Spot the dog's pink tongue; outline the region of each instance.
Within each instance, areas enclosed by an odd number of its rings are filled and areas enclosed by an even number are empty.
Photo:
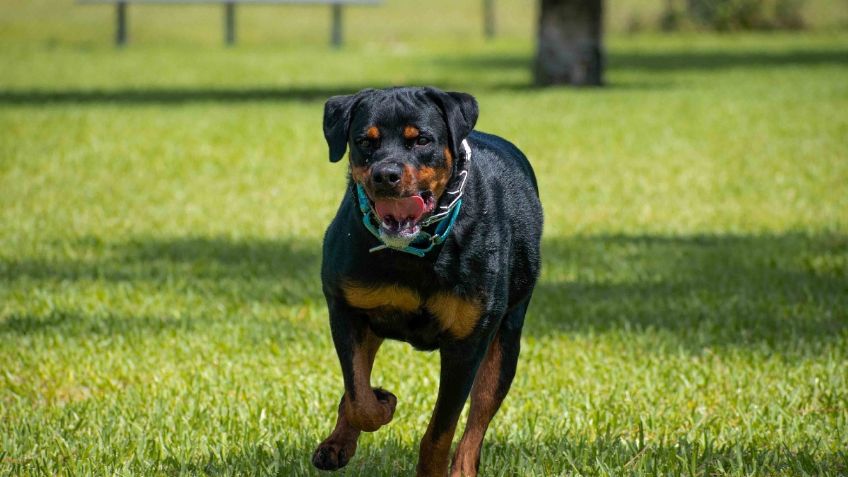
[[[390,216],[399,222],[409,219],[416,221],[425,213],[425,203],[422,197],[418,195],[397,199],[383,199],[375,201],[375,208],[377,213],[380,218]]]

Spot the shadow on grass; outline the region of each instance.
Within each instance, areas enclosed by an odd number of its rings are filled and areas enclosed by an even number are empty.
[[[526,330],[532,335],[630,330],[655,330],[672,334],[680,346],[694,350],[709,346],[764,344],[779,350],[789,344],[813,349],[818,345],[840,337],[848,328],[848,237],[841,235],[810,235],[792,233],[780,235],[594,236],[549,239],[543,244],[544,275],[537,287]]]
[[[372,84],[365,85],[333,86],[321,86],[305,88],[250,88],[228,89],[218,88],[202,89],[180,88],[168,88],[69,90],[0,90],[0,104],[12,105],[37,106],[63,104],[92,105],[133,105],[156,104],[174,105],[200,103],[296,102],[324,101],[334,95],[351,94],[367,88],[382,88],[395,86],[391,84]],[[530,92],[539,90],[534,85],[520,81],[516,81],[491,84],[481,83],[477,84],[439,81],[431,82],[444,90],[458,90],[478,92],[495,91]],[[647,83],[637,83],[633,82],[607,85],[604,89],[626,90],[630,89],[645,90],[667,89],[672,83],[662,81]]]
[[[684,438],[647,438],[639,435],[629,437],[607,433],[594,438],[579,435],[545,436],[540,439],[518,444],[513,442],[489,441],[484,445],[481,469],[520,468],[528,471],[523,475],[705,475],[840,475],[848,469],[848,453],[828,451],[813,439],[803,445],[790,447],[778,442],[759,445],[732,442],[718,444],[708,436],[695,440]]]
[[[607,66],[611,71],[622,70],[633,70],[659,72],[688,71],[711,71],[734,68],[772,68],[806,66],[848,65],[848,48],[841,50],[826,49],[816,50],[809,49],[781,52],[775,52],[751,50],[747,51],[724,51],[720,50],[708,51],[613,51],[608,53]],[[531,70],[534,59],[531,53],[522,54],[487,54],[463,57],[451,57],[438,59],[434,62],[440,66],[473,70],[485,69],[498,70]]]
[[[484,444],[480,469],[483,475],[496,474],[498,470],[521,471],[521,475],[536,476],[559,475],[749,475],[753,474],[784,475],[841,475],[848,470],[848,453],[828,451],[813,441],[803,445],[789,447],[780,443],[769,446],[734,442],[717,444],[707,436],[696,441],[684,438],[652,439],[608,434],[593,438],[582,436],[543,436],[534,440],[518,439],[506,441],[487,439]],[[305,442],[287,443],[277,441],[272,445],[245,446],[225,456],[209,455],[195,461],[183,462],[170,458],[147,470],[168,473],[187,472],[214,475],[310,476],[327,475],[311,467],[310,458],[314,445]],[[414,474],[418,453],[417,446],[405,445],[391,438],[379,443],[362,439],[356,454],[342,471],[345,476],[389,477]]]
[[[649,51],[612,54],[609,58],[609,67],[613,69],[636,70],[643,70],[659,72],[680,71],[713,71],[718,69],[749,68],[774,69],[774,68],[808,66],[848,66],[848,48],[838,51],[830,49],[816,50],[800,50],[780,52],[752,51],[738,51],[654,52]]]
[[[332,85],[332,86],[245,88],[153,88],[112,89],[28,90],[0,90],[0,104],[20,105],[79,104],[174,104],[208,102],[217,102],[221,103],[309,101],[325,100],[332,95],[349,94],[371,86],[361,85]]]
[[[190,332],[208,324],[191,319],[168,318],[170,317],[136,316],[128,317],[114,314],[96,315],[58,310],[54,310],[45,316],[39,316],[28,314],[12,314],[0,322],[0,335],[5,334],[27,335],[46,332],[60,334],[65,337],[86,335],[105,336],[123,335],[128,336],[155,335],[173,330],[179,332]]]
[[[173,458],[154,469],[168,475],[187,471],[192,474],[217,475],[302,476],[318,476],[335,475],[373,477],[395,477],[401,475],[414,475],[418,454],[418,446],[409,446],[391,438],[376,443],[377,438],[369,438],[364,436],[359,439],[359,446],[353,458],[343,469],[333,473],[320,471],[311,465],[311,456],[320,439],[316,438],[314,442],[288,442],[276,441],[273,446],[267,445],[244,446],[240,449],[225,456],[212,455],[196,461],[181,462]]]
[[[98,281],[139,285],[153,290],[233,299],[240,302],[271,301],[287,305],[296,305],[304,302],[323,300],[319,277],[320,255],[320,244],[312,241],[248,239],[234,240],[222,237],[180,237],[176,238],[139,238],[120,243],[107,243],[95,238],[87,238],[76,243],[74,247],[79,255],[97,257],[87,260],[16,260],[0,264],[0,276],[13,280],[24,280],[47,283]]]
[[[333,95],[352,93],[368,87],[384,87],[392,85],[371,83],[304,86],[217,88],[161,88],[105,89],[32,90],[0,90],[0,104],[14,105],[85,104],[178,104],[208,102],[227,103],[258,102],[321,101]],[[743,51],[717,51],[649,51],[611,52],[608,58],[608,67],[611,71],[626,70],[657,72],[686,71],[709,71],[732,68],[769,68],[828,65],[848,65],[848,50],[800,50],[785,52]],[[528,80],[533,60],[532,53],[526,54],[491,54],[440,58],[433,61],[434,67],[445,70],[444,78],[429,81],[443,88],[473,91],[538,91]],[[666,89],[673,86],[673,82],[658,79],[651,82],[610,84],[603,89]],[[528,72],[526,79],[500,78],[493,81],[489,70],[520,70]],[[459,70],[462,74],[450,74]],[[470,78],[461,81],[454,78]]]
[[[823,343],[842,338],[848,327],[848,237],[837,234],[789,234],[773,235],[690,235],[686,236],[606,235],[545,239],[543,277],[537,287],[526,328],[527,336],[626,331],[654,331],[669,334],[682,348],[697,351],[705,346],[762,345],[772,348],[814,349]],[[13,260],[0,263],[0,280],[10,287],[24,289],[54,285],[84,286],[82,282],[127,285],[144,293],[160,293],[186,307],[190,296],[240,306],[258,302],[300,307],[306,304],[323,305],[319,274],[321,245],[316,241],[246,239],[237,241],[221,237],[149,238],[109,244],[92,238],[74,244],[77,256],[96,257],[89,260]],[[27,317],[7,318],[0,327],[0,332],[25,333],[60,323],[67,318],[58,316],[39,324],[26,323]],[[139,322],[138,326],[167,327],[166,319],[150,318]],[[86,328],[116,331],[120,324],[107,322]]]

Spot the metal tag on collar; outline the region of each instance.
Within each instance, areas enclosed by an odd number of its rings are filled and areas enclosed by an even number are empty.
[[[453,191],[446,191],[445,194],[453,197],[449,204],[445,205],[439,207],[441,210],[422,222],[422,227],[424,227],[443,220],[448,216],[461,200],[468,177],[468,164],[471,160],[471,150],[466,138],[461,144],[462,145],[465,153],[465,159],[466,165],[464,169],[459,172],[461,179],[459,187]]]

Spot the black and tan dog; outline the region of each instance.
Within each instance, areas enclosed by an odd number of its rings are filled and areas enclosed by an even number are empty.
[[[392,420],[397,400],[389,391],[371,387],[370,376],[376,353],[384,338],[403,340],[422,350],[439,350],[441,359],[440,385],[435,409],[420,445],[417,475],[447,475],[451,443],[462,408],[471,392],[471,406],[467,426],[456,450],[450,474],[476,476],[484,433],[508,391],[516,370],[520,335],[531,294],[539,274],[542,213],[535,176],[525,156],[515,146],[500,137],[473,131],[479,109],[473,96],[427,88],[391,88],[329,98],[324,108],[324,133],[329,146],[330,162],[340,161],[349,147],[350,179],[339,209],[326,233],[323,249],[322,280],[330,317],[332,335],[342,369],[344,388],[335,429],[313,454],[313,464],[320,469],[333,470],[345,466],[355,452],[360,431],[373,432]]]

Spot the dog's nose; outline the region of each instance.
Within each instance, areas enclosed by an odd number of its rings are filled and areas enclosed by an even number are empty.
[[[372,167],[372,179],[376,186],[383,188],[393,188],[400,183],[403,173],[403,169],[399,164],[393,163],[381,163]]]

